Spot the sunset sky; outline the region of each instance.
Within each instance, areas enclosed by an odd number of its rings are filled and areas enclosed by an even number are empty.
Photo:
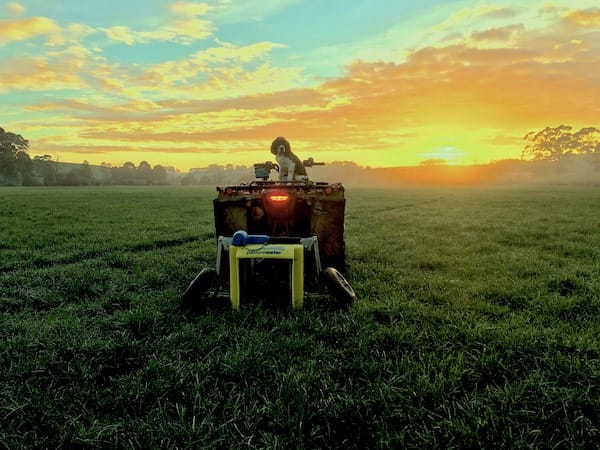
[[[526,132],[562,124],[600,127],[600,7],[597,0],[544,1],[252,0],[171,1],[167,0],[29,0],[0,2],[0,127],[29,139],[31,156],[49,154],[60,161],[121,164],[127,161],[176,166],[183,171],[212,164],[248,164],[271,159],[269,145],[276,136],[286,136],[300,157],[329,161],[352,161],[373,167],[416,165],[425,160],[440,159],[459,164],[482,163],[520,156]]]

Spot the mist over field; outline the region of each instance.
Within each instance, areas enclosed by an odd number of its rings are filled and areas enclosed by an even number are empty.
[[[526,184],[592,184],[600,182],[600,166],[596,161],[583,158],[569,158],[557,162],[541,161],[506,160],[490,164],[472,165],[455,165],[437,162],[428,162],[418,166],[374,168],[361,166],[351,161],[336,161],[320,166],[314,166],[307,169],[311,181],[339,182],[346,186],[368,187],[385,186],[478,186]],[[48,184],[63,185],[192,185],[219,186],[248,183],[255,180],[254,167],[229,164],[215,164],[183,173],[174,168],[157,172],[144,162],[137,167],[133,164],[128,167],[96,166],[84,164],[62,163],[46,163],[52,167],[43,167],[27,178],[8,180],[9,184],[22,184],[32,186]],[[277,174],[274,170],[271,174],[271,180],[277,180]],[[51,179],[46,178],[49,171]]]
[[[350,162],[346,163],[335,163],[331,166],[315,167],[310,170],[310,176],[316,180],[342,181],[346,185],[370,186],[433,185],[498,185],[560,183],[558,184],[600,183],[600,166],[583,159],[574,158],[557,163],[524,161],[518,160],[506,160],[484,165],[469,165],[429,164],[413,167],[373,168],[365,168],[357,166]]]

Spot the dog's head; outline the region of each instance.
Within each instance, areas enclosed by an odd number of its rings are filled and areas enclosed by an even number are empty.
[[[291,147],[289,142],[283,137],[278,137],[272,142],[271,149],[271,153],[277,156],[278,155],[290,156],[291,152]]]

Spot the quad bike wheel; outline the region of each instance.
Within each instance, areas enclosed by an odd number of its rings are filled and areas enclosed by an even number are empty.
[[[333,267],[327,267],[322,272],[321,276],[324,283],[329,291],[338,302],[343,305],[348,306],[356,300],[356,296],[355,292],[349,283],[339,271]]]
[[[210,290],[216,288],[218,280],[218,275],[216,270],[211,268],[203,268],[192,281],[182,296],[181,305],[182,312],[189,313],[198,310],[209,293]]]

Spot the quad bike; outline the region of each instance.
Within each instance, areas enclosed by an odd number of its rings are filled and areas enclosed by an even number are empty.
[[[182,296],[181,309],[189,312],[210,304],[224,303],[221,297],[232,289],[230,281],[230,267],[227,256],[232,246],[259,246],[270,244],[301,244],[304,250],[303,281],[304,296],[309,297],[332,297],[338,305],[349,306],[356,298],[355,292],[342,274],[345,268],[344,221],[345,200],[343,186],[339,183],[304,181],[269,181],[271,171],[279,171],[278,165],[268,161],[263,163],[254,164],[255,180],[250,183],[217,188],[217,196],[213,201],[214,217],[217,242],[217,255],[216,268],[204,268],[190,284]],[[266,301],[278,301],[290,293],[290,268],[281,261],[270,259],[252,259],[245,262],[240,270],[245,298]],[[322,165],[311,158],[302,162],[307,167]]]

